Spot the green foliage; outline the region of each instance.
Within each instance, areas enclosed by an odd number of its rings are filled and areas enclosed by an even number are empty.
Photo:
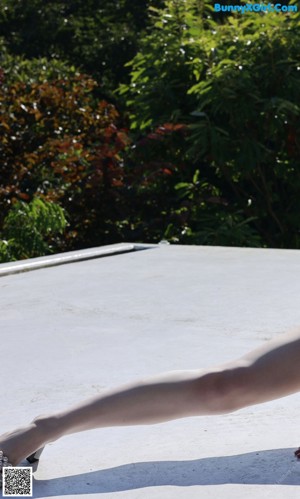
[[[163,237],[175,243],[299,248],[299,209],[300,113],[299,14],[246,13],[248,15],[215,13],[209,0],[103,0],[85,0],[44,2],[40,0],[3,0],[0,15],[0,28],[5,37],[0,43],[0,145],[2,163],[0,169],[0,228],[18,201],[30,202],[36,197],[59,204],[68,214],[69,223],[61,240],[59,236],[55,242],[58,251],[128,240],[158,243]],[[7,255],[12,247],[10,242],[1,241],[0,252]],[[125,117],[103,95],[118,99],[118,108],[125,110]],[[124,125],[128,115],[131,134]],[[101,84],[77,68],[92,74]],[[118,97],[113,92],[119,82]]]
[[[131,149],[127,152],[125,164],[125,177],[127,189],[124,190],[123,195],[125,197],[123,214],[128,223],[124,228],[131,229],[124,232],[125,240],[139,240],[147,242],[160,242],[168,225],[173,221],[177,227],[181,222],[175,212],[178,207],[177,193],[175,187],[177,183],[188,178],[188,174],[185,170],[185,157],[181,154],[185,142],[186,126],[178,124],[164,123],[152,132],[137,139]]]
[[[10,85],[14,83],[20,82],[28,84],[37,83],[45,83],[48,81],[64,78],[73,78],[76,74],[76,68],[73,66],[69,66],[63,61],[56,59],[39,58],[27,59],[21,55],[12,55],[8,50],[7,45],[4,39],[0,37],[0,67],[2,71],[2,85]]]
[[[130,111],[131,129],[143,131],[151,126],[157,126],[166,121],[178,122],[183,115],[187,114],[192,105],[193,100],[188,95],[188,91],[194,80],[193,75],[187,63],[191,60],[190,47],[186,42],[187,34],[187,22],[195,17],[202,23],[201,9],[192,12],[187,9],[186,2],[176,1],[166,1],[167,6],[164,10],[154,8],[150,9],[153,27],[140,41],[140,49],[134,59],[127,64],[131,71],[131,80],[129,84],[121,84],[119,90],[120,95],[126,98],[127,107]]]
[[[218,25],[211,19],[212,9],[209,1],[201,0],[167,0],[163,8],[149,7],[150,17],[152,26],[140,40],[138,52],[134,58],[125,65],[131,68],[131,81],[120,85],[118,90],[119,94],[126,98],[127,107],[131,112],[130,116],[132,129],[143,130],[150,126],[157,126],[165,121],[176,122],[189,115],[194,105],[195,101],[188,92],[202,72],[192,67],[195,61],[201,58],[212,46],[213,40],[211,28]],[[210,40],[199,41],[206,33],[210,34]]]
[[[102,83],[102,97],[110,95],[119,82],[128,80],[128,72],[123,65],[136,54],[138,33],[144,29],[148,22],[147,9],[148,5],[161,6],[163,0],[96,0],[56,0],[49,2],[42,0],[2,0],[0,14],[0,30],[7,42],[9,51],[15,55],[23,55],[27,59],[35,58],[60,59],[90,74]]]
[[[299,14],[264,14],[230,15],[221,23],[213,19],[210,5],[196,0],[169,0],[163,10],[154,10],[154,27],[142,41],[140,51],[131,62],[131,83],[120,87],[120,92],[126,97],[133,129],[148,135],[150,129],[168,121],[174,124],[188,125],[188,131],[183,144],[165,147],[164,161],[177,156],[174,169],[184,171],[185,181],[192,186],[196,170],[200,171],[196,194],[192,196],[173,186],[178,195],[172,209],[167,208],[168,231],[177,241],[201,244],[217,242],[217,244],[257,245],[260,240],[262,245],[281,247],[300,247],[298,215],[300,208],[298,198],[300,183],[298,172],[300,156],[299,134],[300,130],[300,115]],[[166,213],[166,204],[162,204],[162,212]],[[219,234],[214,240],[213,232]],[[156,150],[162,148],[161,141]]]
[[[3,262],[39,256],[53,252],[55,248],[55,237],[64,233],[67,223],[63,209],[58,205],[35,198],[29,203],[17,202],[13,205],[4,221],[2,236],[0,243],[0,261]]]
[[[226,199],[221,196],[221,190],[205,181],[201,179],[200,171],[198,169],[194,175],[193,182],[182,182],[177,184],[175,188],[178,192],[178,198],[182,201],[182,205],[179,209],[177,213],[185,218],[185,225],[179,234],[174,224],[170,224],[164,237],[176,242],[189,243],[206,245],[247,246],[258,247],[262,246],[262,241],[259,235],[251,226],[251,222],[255,221],[256,217],[245,218],[245,213],[236,206],[234,210]]]
[[[24,83],[17,82],[0,87],[1,112],[0,117],[0,143],[2,162],[0,170],[0,190],[1,224],[11,208],[11,204],[17,200],[29,201],[35,196],[42,197],[47,201],[58,203],[69,213],[69,225],[61,250],[104,244],[107,240],[107,234],[112,238],[117,238],[118,229],[114,222],[119,213],[118,194],[123,184],[123,161],[119,153],[127,146],[128,140],[126,130],[118,127],[118,113],[114,106],[95,97],[96,82],[87,76],[77,74],[72,77],[45,82]]]

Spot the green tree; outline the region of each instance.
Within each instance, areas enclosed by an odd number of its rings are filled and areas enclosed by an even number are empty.
[[[131,62],[131,81],[129,85],[121,85],[120,92],[127,100],[132,126],[136,133],[149,136],[149,132],[166,122],[188,126],[188,130],[183,143],[174,144],[169,152],[175,163],[175,169],[183,171],[181,181],[169,187],[177,192],[177,201],[171,207],[166,204],[161,205],[168,236],[178,241],[205,244],[263,245],[274,247],[299,247],[299,197],[300,179],[299,175],[300,145],[298,140],[300,128],[300,70],[298,53],[300,44],[299,14],[292,13],[278,14],[250,13],[246,16],[230,15],[221,23],[213,19],[210,4],[192,0],[183,1],[171,0],[166,3],[166,8],[153,10],[153,29],[142,39],[140,51]],[[152,140],[152,152],[156,146]],[[162,148],[161,140],[157,147]],[[168,152],[166,147],[164,161]]]
[[[37,58],[60,59],[91,75],[103,84],[99,91],[103,97],[112,96],[112,91],[120,81],[126,81],[129,73],[123,65],[136,54],[137,48],[138,34],[148,25],[147,5],[162,6],[163,0],[96,0],[56,0],[49,2],[42,0],[2,0],[0,14],[0,31],[4,36],[10,52],[15,55],[22,55],[28,59]]]

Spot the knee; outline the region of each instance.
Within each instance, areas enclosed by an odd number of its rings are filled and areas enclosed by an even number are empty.
[[[211,414],[220,414],[233,412],[251,404],[251,374],[248,366],[244,365],[238,365],[233,367],[227,368],[214,372],[210,372],[201,377],[197,380],[199,400],[203,397],[205,405]]]

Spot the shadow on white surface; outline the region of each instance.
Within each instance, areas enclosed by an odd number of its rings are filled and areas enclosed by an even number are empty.
[[[70,495],[111,493],[153,487],[175,486],[181,487],[233,484],[278,485],[300,485],[300,462],[294,456],[294,449],[286,448],[260,451],[231,456],[224,456],[185,461],[157,461],[132,463],[103,470],[46,480],[33,480],[34,498]]]

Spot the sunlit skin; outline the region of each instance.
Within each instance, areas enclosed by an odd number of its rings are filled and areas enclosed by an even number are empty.
[[[48,414],[40,415],[30,423],[13,431],[0,435],[0,448],[13,466],[17,465],[25,458],[46,444],[69,434],[105,427],[155,424],[181,418],[230,413],[245,407],[274,400],[300,391],[300,373],[299,369],[300,349],[300,327],[266,343],[242,357],[225,364],[206,369],[187,371],[174,371],[118,387],[82,401],[61,411]],[[300,450],[294,453],[300,457]]]

